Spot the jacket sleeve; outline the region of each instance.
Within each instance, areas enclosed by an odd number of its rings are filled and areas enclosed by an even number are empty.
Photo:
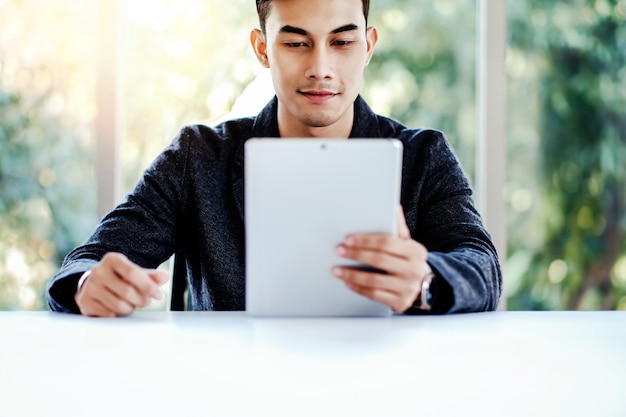
[[[429,252],[428,262],[436,276],[433,282],[433,313],[474,312],[496,310],[501,294],[502,275],[498,257],[490,236],[486,230],[472,200],[472,190],[459,162],[443,134],[437,131],[420,131],[405,155],[415,162],[405,169],[407,184],[403,184],[406,201],[405,213],[413,238],[425,245]],[[409,314],[416,311],[408,310]]]
[[[132,193],[128,195],[125,201],[104,217],[92,236],[81,246],[75,249],[67,255],[59,271],[48,284],[47,291],[48,304],[52,311],[79,313],[79,309],[74,300],[77,284],[81,274],[93,267],[107,252],[117,252],[122,253],[135,263],[146,268],[155,268],[168,259],[177,247],[180,208],[185,178],[189,145],[189,130],[183,130],[170,146],[163,151],[146,171]]]

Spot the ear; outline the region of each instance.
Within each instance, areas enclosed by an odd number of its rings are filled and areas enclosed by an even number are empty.
[[[253,29],[250,35],[250,39],[253,50],[258,60],[264,68],[269,68],[269,61],[267,55],[267,45],[265,41],[265,37],[262,32],[258,29]]]
[[[378,40],[378,36],[377,29],[373,26],[369,26],[371,27],[368,27],[366,32],[367,50],[367,54],[366,65],[368,65],[370,61],[373,54],[374,48]]]

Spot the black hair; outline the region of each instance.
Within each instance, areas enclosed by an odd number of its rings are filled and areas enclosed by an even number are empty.
[[[265,33],[265,25],[268,14],[271,6],[272,0],[256,0],[256,4],[257,12],[259,17],[259,21],[262,32]],[[369,13],[369,6],[370,0],[362,0],[363,8],[363,12],[367,26],[368,17]]]

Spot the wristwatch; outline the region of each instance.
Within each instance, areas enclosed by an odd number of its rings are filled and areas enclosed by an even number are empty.
[[[81,289],[85,281],[90,277],[92,271],[91,269],[83,273],[78,282],[77,287],[77,293]]]
[[[424,267],[425,273],[424,278],[421,285],[421,291],[419,297],[419,303],[418,309],[429,311],[432,307],[432,302],[433,296],[430,287],[435,275],[432,270],[428,263],[424,263]]]

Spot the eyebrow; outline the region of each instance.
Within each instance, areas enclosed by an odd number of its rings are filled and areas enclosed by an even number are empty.
[[[333,30],[331,33],[333,34],[337,34],[343,32],[357,30],[358,28],[358,26],[354,24],[348,24],[343,26],[342,26]]]
[[[280,29],[279,33],[291,33],[306,36],[310,35],[306,30],[296,27],[289,25],[285,25]],[[331,31],[330,34],[336,34],[349,31],[357,30],[358,26],[354,24],[346,24]]]

